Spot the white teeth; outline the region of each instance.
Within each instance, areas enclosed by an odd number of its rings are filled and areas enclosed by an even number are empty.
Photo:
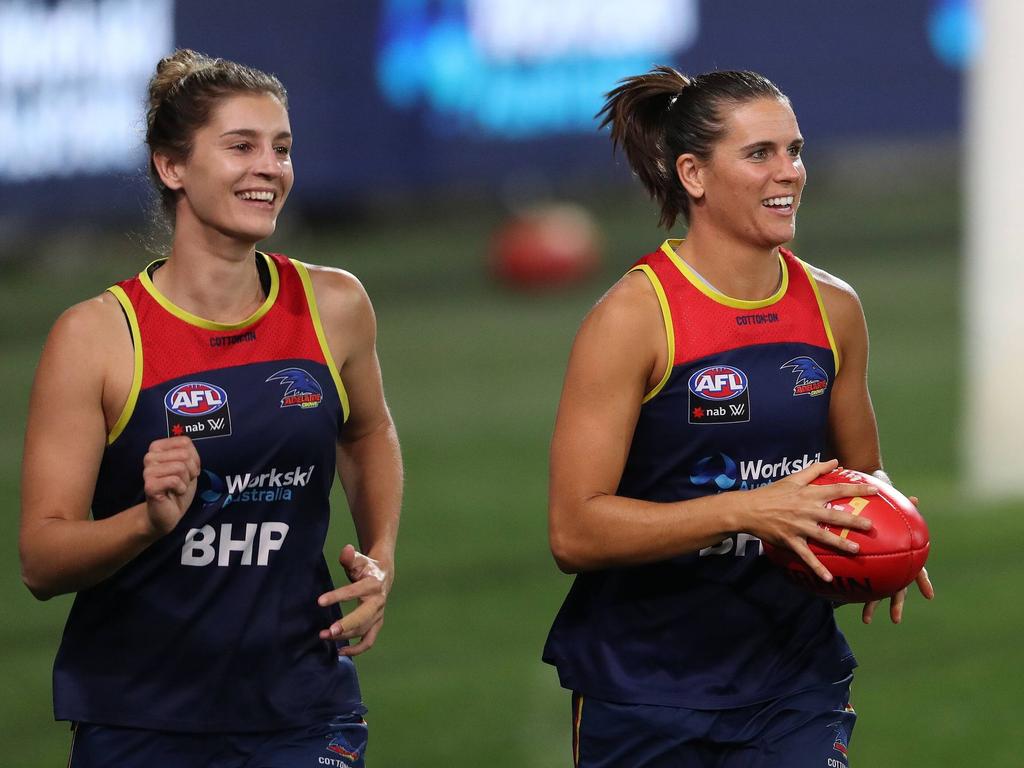
[[[238,193],[238,195],[242,200],[254,200],[266,202],[273,202],[275,197],[275,193],[267,191],[246,191]]]
[[[763,201],[762,204],[767,207],[772,207],[776,206],[783,207],[792,205],[794,201],[794,196],[790,196],[770,198]]]

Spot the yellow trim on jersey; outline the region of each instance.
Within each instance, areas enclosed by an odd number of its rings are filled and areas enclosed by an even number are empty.
[[[573,743],[574,747],[573,762],[574,768],[579,765],[581,748],[580,741],[580,733],[581,727],[584,696],[579,694],[574,721],[574,736]]]
[[[79,724],[77,721],[72,723],[71,731],[72,735],[67,766],[67,768],[71,768],[73,762],[74,752]]]
[[[343,421],[348,421],[350,409],[347,393],[327,342],[311,281],[306,265],[294,259],[290,259],[300,278],[304,288],[311,317],[319,343],[337,389],[343,410]]]
[[[817,301],[820,313],[828,340],[834,356],[835,374],[838,375],[841,361],[837,344],[836,344],[827,312],[816,281],[813,276],[807,263],[800,261],[809,281]]]
[[[648,265],[642,264],[630,270],[630,272],[639,271],[647,275],[657,295],[661,309],[667,340],[668,357],[664,373],[658,384],[643,397],[642,404],[646,403],[658,394],[666,384],[674,367],[675,342],[674,335],[674,329],[669,304],[663,286],[653,269]]]
[[[743,300],[730,297],[713,288],[689,265],[676,253],[675,248],[684,241],[680,239],[667,239],[660,248],[667,255],[688,281],[709,298],[720,304],[734,308],[747,310],[763,308],[778,302],[785,296],[789,282],[789,274],[785,261],[780,252],[778,256],[782,275],[781,283],[777,291],[771,296],[762,300]]]
[[[262,305],[250,316],[237,323],[222,323],[208,320],[192,314],[179,307],[172,302],[157,289],[149,274],[149,270],[154,264],[163,263],[167,259],[159,259],[151,263],[139,274],[139,278],[146,291],[165,309],[173,315],[192,325],[209,330],[224,331],[238,330],[253,324],[269,311],[277,298],[280,286],[280,281],[276,266],[271,258],[265,254],[257,252],[265,261],[269,270],[271,285],[266,298]]]
[[[143,356],[141,335],[137,317],[133,306],[127,295],[121,287],[116,285],[107,289],[119,302],[126,316],[130,329],[134,351],[134,365],[132,382],[129,394],[121,413],[111,429],[107,437],[107,445],[112,444],[123,431],[134,411],[141,388],[143,369]]]

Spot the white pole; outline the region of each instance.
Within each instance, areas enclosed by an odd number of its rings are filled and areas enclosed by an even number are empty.
[[[966,180],[967,184],[966,261],[963,270],[967,328],[965,361],[964,456],[970,494],[990,499],[1024,496],[1024,404],[1017,399],[1024,382],[1024,77],[1021,66],[1024,43],[1024,4],[1018,0],[975,0],[983,37],[967,81]]]

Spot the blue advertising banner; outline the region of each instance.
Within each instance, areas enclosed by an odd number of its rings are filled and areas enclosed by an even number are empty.
[[[139,215],[146,202],[143,100],[146,82],[160,56],[179,46],[230,58],[276,73],[289,90],[298,180],[293,201],[322,209],[380,194],[488,190],[545,179],[563,183],[615,183],[626,175],[609,160],[610,146],[592,117],[618,79],[666,62],[688,73],[749,67],[770,76],[791,98],[811,149],[848,140],[926,139],[957,134],[960,123],[962,67],[974,39],[969,0],[866,0],[856,3],[793,0],[771,10],[751,0],[560,0],[383,0],[336,3],[294,0],[283,13],[279,3],[251,0],[239,14],[237,4],[186,0],[10,0],[0,3],[0,211],[0,219],[61,215],[69,218]]]

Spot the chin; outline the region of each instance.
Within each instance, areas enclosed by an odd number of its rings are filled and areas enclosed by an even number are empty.
[[[269,223],[264,222],[260,225],[249,224],[248,226],[243,225],[237,226],[228,231],[229,235],[236,239],[244,242],[255,243],[268,238],[273,235],[276,230],[276,219]]]
[[[792,241],[795,237],[795,227],[791,227],[777,232],[768,233],[766,239],[772,248],[784,245]]]

